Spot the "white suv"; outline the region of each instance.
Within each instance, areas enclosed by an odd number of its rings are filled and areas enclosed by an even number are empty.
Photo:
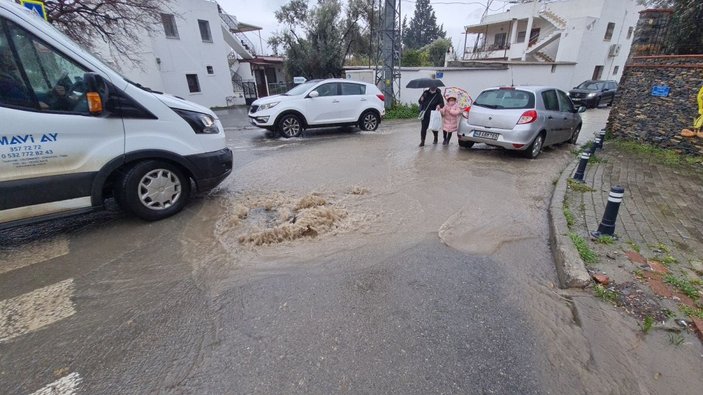
[[[253,102],[248,115],[252,125],[273,131],[277,131],[285,138],[299,136],[303,130],[307,128],[337,126],[357,126],[361,129],[371,131],[376,129],[385,115],[384,96],[378,88],[371,84],[341,79],[311,80],[299,85],[284,94],[261,98]]]

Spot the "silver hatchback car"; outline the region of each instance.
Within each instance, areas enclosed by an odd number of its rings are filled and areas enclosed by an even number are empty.
[[[585,107],[576,108],[566,93],[554,87],[534,86],[521,86],[517,87],[499,87],[487,89],[481,92],[472,105],[467,117],[461,119],[458,137],[460,146],[470,148],[477,142],[513,150],[523,151],[524,155],[533,159],[539,155],[543,147],[567,141],[573,144],[577,141],[582,125],[582,121],[579,113],[586,111]]]

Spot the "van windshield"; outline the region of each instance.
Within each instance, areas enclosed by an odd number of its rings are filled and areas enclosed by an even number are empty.
[[[597,91],[605,88],[605,84],[593,81],[585,81],[576,88],[579,89]]]
[[[304,94],[306,91],[314,85],[318,83],[320,81],[315,80],[313,81],[308,81],[302,84],[298,85],[287,92],[282,94],[282,95],[287,96],[296,96]]]
[[[473,105],[495,109],[523,109],[534,108],[535,104],[535,98],[532,92],[513,89],[494,89],[482,92],[477,98],[473,104]]]

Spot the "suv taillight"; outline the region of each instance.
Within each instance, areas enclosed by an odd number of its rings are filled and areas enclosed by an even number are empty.
[[[385,96],[382,94],[377,94],[376,96],[380,99],[378,100],[385,101]]]
[[[536,121],[538,116],[536,111],[534,110],[528,110],[523,113],[519,120],[517,124],[519,125],[532,123]]]

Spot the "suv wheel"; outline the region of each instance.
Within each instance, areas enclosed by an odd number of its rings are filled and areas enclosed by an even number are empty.
[[[186,204],[190,196],[191,186],[190,179],[176,166],[169,163],[157,160],[147,160],[136,164],[126,171],[118,181],[114,193],[117,202],[122,208],[147,221],[153,221],[163,219],[179,212]]]
[[[374,112],[369,110],[369,111],[364,112],[360,118],[359,126],[362,130],[369,131],[374,131],[379,127],[380,120],[379,116]]]
[[[299,117],[293,114],[287,114],[280,119],[278,123],[278,130],[281,136],[285,138],[298,137],[302,132],[303,128],[302,123]]]

